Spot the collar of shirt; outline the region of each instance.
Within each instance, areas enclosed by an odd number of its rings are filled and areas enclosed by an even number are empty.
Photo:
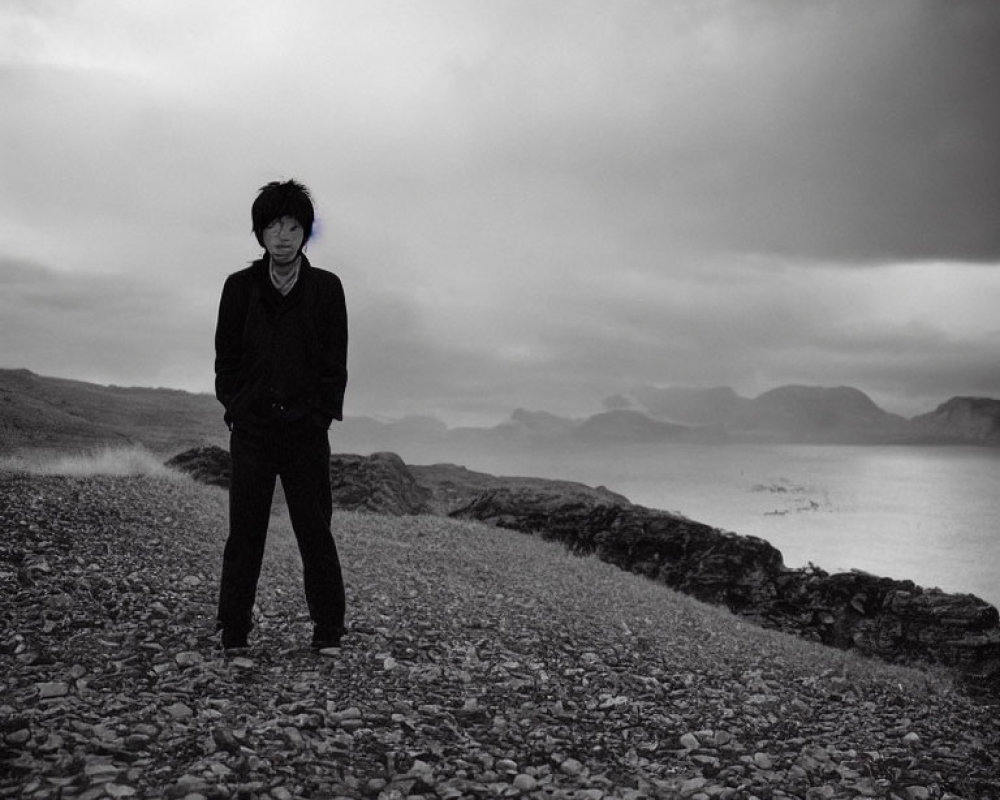
[[[299,276],[301,264],[301,258],[296,263],[293,269],[287,277],[281,278],[275,272],[273,264],[269,265],[269,273],[272,284],[283,296],[287,295],[295,285]]]

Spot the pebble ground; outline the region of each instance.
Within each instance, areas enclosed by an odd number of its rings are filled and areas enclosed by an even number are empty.
[[[348,586],[350,632],[340,649],[312,654],[297,552],[283,513],[275,512],[249,652],[228,657],[219,651],[214,622],[217,579],[226,526],[226,493],[182,478],[42,476],[7,472],[0,482],[0,796],[32,798],[376,798],[689,798],[693,800],[874,798],[994,800],[1000,797],[1000,725],[998,709],[956,693],[942,677],[881,665],[758,628],[591,558],[577,558],[538,538],[435,517],[393,518],[336,511],[334,525]]]

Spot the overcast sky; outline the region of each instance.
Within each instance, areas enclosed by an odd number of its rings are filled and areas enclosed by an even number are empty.
[[[312,263],[339,273],[347,293],[351,331],[347,415],[433,414],[454,424],[498,422],[519,407],[579,416],[601,411],[603,399],[641,385],[731,386],[748,397],[786,383],[858,386],[887,409],[911,416],[958,394],[1000,395],[1000,4],[989,0],[602,0],[249,1],[7,0],[0,7],[0,366],[104,383],[212,391],[214,322],[223,279],[259,255],[248,215],[257,188],[272,179],[299,178],[313,190],[320,222],[308,250]]]

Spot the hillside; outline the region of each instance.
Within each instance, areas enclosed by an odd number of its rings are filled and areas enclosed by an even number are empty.
[[[948,438],[957,441],[981,441],[987,443],[1000,443],[1000,400],[986,398],[964,397],[956,397],[940,405],[933,412],[913,418],[912,423],[916,429],[932,437]]]
[[[20,448],[82,449],[104,444],[141,444],[155,451],[170,451],[212,442],[221,443],[226,432],[215,396],[158,388],[124,388],[36,375],[28,370],[0,370],[0,453]]]
[[[217,574],[225,527],[225,493],[183,479],[0,475],[0,591],[7,601],[0,612],[0,795],[32,797],[381,798],[428,797],[632,798],[873,797],[902,799],[1000,796],[1000,724],[995,709],[966,699],[933,676],[866,661],[754,626],[592,558],[574,558],[559,545],[473,523],[434,517],[396,518],[337,511],[334,522],[347,582],[351,629],[342,649],[319,657],[302,649],[309,636],[297,556],[285,518],[275,517],[260,588],[254,647],[246,657],[222,658],[212,636]]]

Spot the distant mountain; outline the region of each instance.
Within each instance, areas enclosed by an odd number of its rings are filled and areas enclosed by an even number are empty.
[[[570,435],[578,425],[580,421],[563,417],[544,411],[531,411],[520,408],[514,411],[508,420],[491,429],[495,435],[525,438],[525,437],[560,438]]]
[[[616,410],[597,414],[586,419],[573,430],[572,437],[577,441],[589,443],[653,443],[680,439],[690,432],[690,428],[654,420],[647,416],[635,411],[625,410]]]
[[[683,425],[710,426],[727,424],[749,401],[728,387],[699,388],[642,386],[634,390],[632,394],[641,406],[653,417]]]
[[[959,441],[971,441],[985,443],[1000,444],[1000,400],[987,398],[969,397],[955,397],[940,405],[932,412],[912,418],[911,423],[915,431],[931,439],[949,439]]]
[[[740,406],[729,422],[733,434],[755,439],[828,442],[832,443],[894,441],[907,438],[910,432],[909,424],[905,418],[882,410],[866,394],[855,388],[841,387],[783,386],[767,392]]]
[[[655,419],[686,424],[718,425],[733,440],[831,443],[946,442],[1000,443],[999,401],[982,398],[953,398],[933,412],[910,420],[882,409],[863,392],[853,387],[823,387],[791,385],[776,388],[751,399],[742,397],[728,387],[703,389],[679,387],[640,387],[631,394]]]

